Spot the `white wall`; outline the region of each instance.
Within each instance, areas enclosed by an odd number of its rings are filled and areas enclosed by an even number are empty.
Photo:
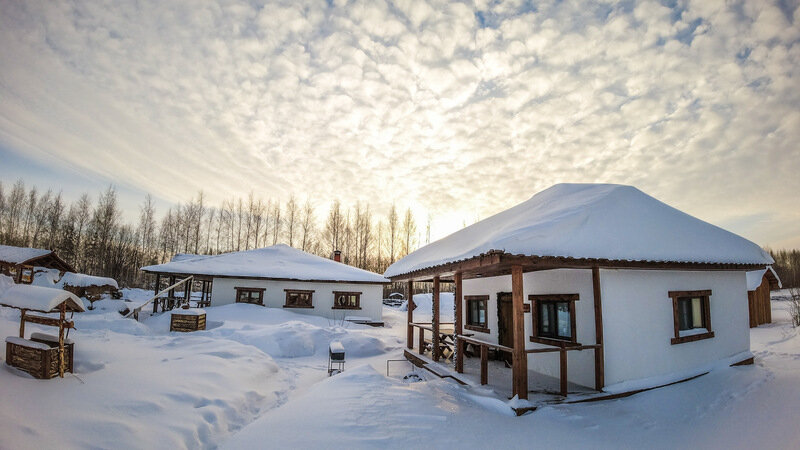
[[[732,356],[749,350],[749,316],[745,272],[723,271],[601,270],[601,288],[603,295],[605,362],[605,377],[607,385],[625,381],[684,371]],[[672,345],[671,340],[674,336],[673,307],[668,291],[701,290],[711,289],[710,308],[711,327],[715,337],[698,341]]]
[[[268,307],[282,308],[285,303],[285,289],[314,290],[312,301],[314,308],[292,308],[291,311],[303,314],[311,314],[336,319],[342,319],[346,316],[359,316],[368,317],[374,321],[382,321],[382,285],[372,284],[322,283],[313,282],[258,280],[227,278],[213,278],[211,305],[216,306],[233,303],[236,299],[236,287],[243,287],[264,288],[264,305]],[[343,309],[332,309],[334,302],[334,291],[361,292],[360,302],[361,310]]]
[[[749,350],[749,324],[745,272],[639,270],[621,270],[601,269],[600,274],[602,295],[606,385],[687,370]],[[595,344],[594,309],[591,269],[557,269],[523,274],[524,303],[529,303],[528,294],[579,294],[576,304],[576,332],[578,344]],[[714,338],[674,345],[670,341],[674,334],[672,300],[667,295],[669,291],[712,289],[710,301],[712,330],[716,333]],[[464,280],[464,295],[489,295],[487,322],[490,334],[464,330],[479,339],[497,343],[497,292],[511,292],[511,276]],[[594,350],[568,351],[568,381],[594,388]],[[527,355],[529,369],[555,377],[559,376],[559,354],[553,353]],[[529,341],[532,332],[532,315],[525,312],[524,317],[526,348],[547,347]],[[462,321],[466,322],[466,307]]]

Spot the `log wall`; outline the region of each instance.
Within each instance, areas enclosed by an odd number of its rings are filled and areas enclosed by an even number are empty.
[[[197,331],[206,329],[206,314],[194,315],[171,314],[170,331],[187,332]]]
[[[748,301],[750,320],[750,327],[756,327],[763,324],[771,323],[770,286],[766,277],[764,277],[760,286],[753,291],[748,291]]]

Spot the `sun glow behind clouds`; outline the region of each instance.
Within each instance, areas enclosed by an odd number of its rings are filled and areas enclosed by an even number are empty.
[[[193,2],[116,2],[110,5],[67,1],[2,3],[0,16],[0,145],[38,161],[58,158],[83,171],[150,192],[169,201],[185,200],[203,188],[211,201],[255,191],[263,197],[309,196],[321,206],[333,199],[370,202],[381,213],[393,202],[414,207],[420,220],[431,213],[433,238],[513,205],[558,181],[630,183],[673,205],[767,245],[800,245],[800,150],[800,94],[796,82],[800,48],[800,9],[797,2],[646,2],[615,4],[576,2],[464,2],[380,1],[342,2],[201,3]]]

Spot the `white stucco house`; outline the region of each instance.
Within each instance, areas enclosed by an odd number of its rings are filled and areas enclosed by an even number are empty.
[[[382,319],[382,286],[390,281],[380,275],[335,261],[310,254],[283,244],[268,247],[211,256],[179,255],[168,263],[143,267],[142,271],[173,279],[193,275],[196,281],[202,282],[203,299],[207,299],[209,307],[234,303],[249,303],[276,308],[289,308],[298,313],[316,315],[339,320],[349,320],[368,323],[380,323]]]
[[[774,261],[755,243],[679,211],[630,186],[599,184],[559,184],[539,193],[519,205],[474,224],[414,252],[390,266],[384,275],[394,281],[433,282],[435,298],[440,283],[455,282],[455,323],[451,326],[456,340],[455,358],[456,372],[463,372],[464,346],[485,347],[506,353],[512,365],[513,393],[527,399],[528,376],[536,372],[562,378],[562,394],[568,382],[610,392],[655,385],[661,381],[696,375],[716,365],[753,362],[750,351],[747,271],[762,270]],[[409,307],[408,347],[413,350],[416,325]],[[438,343],[433,342],[431,359],[439,360]],[[443,326],[433,321],[434,331]],[[407,350],[410,359],[416,354]]]

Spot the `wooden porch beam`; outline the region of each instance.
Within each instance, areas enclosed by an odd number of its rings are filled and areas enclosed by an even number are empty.
[[[521,265],[514,265],[511,272],[512,278],[512,288],[513,336],[514,342],[512,356],[512,377],[513,381],[512,388],[513,395],[517,395],[519,399],[528,399],[528,385],[527,354],[525,351],[523,292],[523,270]]]

